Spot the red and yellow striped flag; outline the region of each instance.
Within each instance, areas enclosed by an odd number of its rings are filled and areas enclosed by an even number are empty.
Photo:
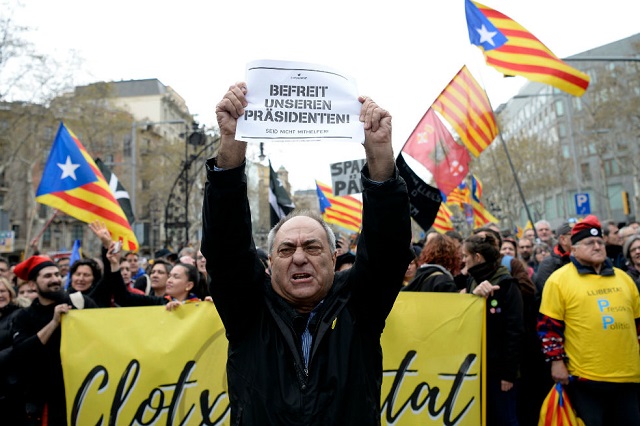
[[[441,203],[439,209],[432,227],[439,233],[444,233],[448,231],[453,231],[454,227],[453,223],[451,219],[452,213],[446,205],[447,204]]]
[[[453,205],[458,205],[462,210],[464,204],[470,204],[470,191],[467,185],[464,183],[454,189],[447,197],[446,204]]]
[[[468,150],[476,157],[488,146],[492,143],[498,133],[497,127],[490,103],[485,92],[464,65],[462,68],[441,93],[431,107],[442,115],[454,129]]]
[[[331,186],[316,181],[317,191],[320,207],[324,221],[344,228],[354,232],[359,232],[361,227],[362,219],[362,202],[353,196],[334,196]]]
[[[83,222],[90,223],[96,220],[104,222],[111,234],[113,239],[122,241],[124,250],[129,251],[138,251],[138,242],[125,215],[109,186],[96,164],[77,137],[62,122],[54,140],[36,195],[36,201],[55,208]]]
[[[532,34],[519,24],[507,16],[491,8],[470,0],[465,0],[465,6],[470,42],[481,49],[488,64],[507,76],[518,75],[537,82],[550,85],[575,96],[582,96],[588,87],[590,80],[588,75],[568,65],[557,57],[541,42]]]
[[[494,216],[484,207],[482,203],[472,200],[471,203],[473,211],[474,219],[474,228],[478,228],[483,226],[489,223],[499,223],[499,219]]]

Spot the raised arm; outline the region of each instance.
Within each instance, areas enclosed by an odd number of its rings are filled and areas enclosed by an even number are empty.
[[[359,239],[356,260],[352,272],[355,299],[354,304],[360,313],[376,332],[381,332],[386,318],[402,285],[404,274],[412,256],[409,249],[411,238],[409,206],[406,184],[398,174],[392,147],[391,115],[366,96],[359,99],[363,104],[360,119],[364,122],[366,163],[362,173],[363,185],[363,211],[362,232]]]
[[[244,113],[246,86],[243,82],[230,87],[216,107],[216,114],[221,133],[221,144],[217,157],[207,161],[207,179],[203,204],[203,233],[201,250],[206,260],[206,266],[210,281],[210,292],[226,329],[230,341],[240,334],[244,328],[252,323],[253,315],[257,313],[256,306],[260,303],[265,277],[264,267],[259,262],[252,236],[251,217],[247,195],[247,181],[244,168],[247,143],[234,140],[237,120]]]

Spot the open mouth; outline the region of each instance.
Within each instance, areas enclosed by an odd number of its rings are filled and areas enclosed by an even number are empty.
[[[297,273],[292,275],[292,280],[295,281],[302,281],[307,280],[311,278],[311,275],[307,273]]]

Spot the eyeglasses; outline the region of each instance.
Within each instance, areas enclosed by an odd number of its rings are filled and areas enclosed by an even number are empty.
[[[578,246],[583,245],[587,247],[593,247],[597,245],[604,247],[606,245],[605,244],[604,240],[600,239],[592,239],[588,240],[584,240],[574,245]]]

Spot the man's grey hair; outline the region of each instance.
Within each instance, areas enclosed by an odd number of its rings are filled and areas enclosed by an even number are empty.
[[[540,220],[536,222],[534,226],[535,226],[536,229],[538,226],[539,225],[543,225],[541,224],[547,225],[550,229],[551,227],[550,223],[546,220]]]
[[[330,254],[333,255],[336,250],[336,237],[333,231],[325,222],[320,214],[314,211],[303,209],[295,209],[279,221],[270,231],[268,235],[267,242],[268,254],[272,254],[273,247],[275,240],[275,236],[284,223],[295,217],[302,216],[308,217],[318,222],[324,228],[329,244]]]

